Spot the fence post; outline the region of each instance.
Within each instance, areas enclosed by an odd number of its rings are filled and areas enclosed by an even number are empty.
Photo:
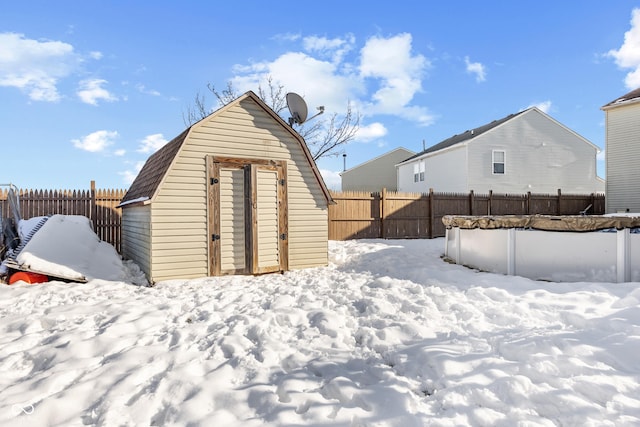
[[[469,197],[469,213],[472,217],[474,213],[474,191],[472,190],[470,190]]]
[[[527,206],[526,213],[527,215],[531,215],[531,191],[528,191],[527,194]]]
[[[557,209],[557,215],[562,215],[561,203],[562,199],[561,189],[558,189],[557,194],[558,194]]]
[[[429,214],[429,226],[428,231],[429,239],[432,239],[434,235],[434,224],[435,220],[434,205],[434,192],[433,188],[429,188],[429,208],[428,212]]]
[[[491,215],[492,207],[492,195],[493,193],[491,189],[489,190],[488,207],[488,211],[487,215],[489,216]]]
[[[381,194],[380,207],[380,219],[381,223],[380,228],[380,238],[381,238],[385,239],[386,237],[385,222],[386,206],[385,207],[386,199],[386,188],[383,187],[382,190]]]
[[[92,222],[94,232],[98,234],[97,225],[97,208],[96,193],[95,180],[91,180],[90,185],[90,218]]]

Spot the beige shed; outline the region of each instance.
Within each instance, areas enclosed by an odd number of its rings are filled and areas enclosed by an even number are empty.
[[[190,278],[231,274],[257,274],[328,265],[328,206],[333,201],[303,138],[270,108],[254,92],[248,92],[188,128],[149,158],[132,184],[119,206],[122,210],[122,256],[136,262],[152,282],[177,278]]]

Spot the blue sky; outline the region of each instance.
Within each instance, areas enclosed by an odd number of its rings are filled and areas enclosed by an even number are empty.
[[[21,188],[85,189],[93,179],[99,188],[127,188],[149,154],[187,128],[182,117],[198,92],[206,95],[208,82],[221,89],[231,80],[238,91],[254,90],[269,75],[288,90],[303,95],[311,109],[324,104],[327,114],[343,112],[349,101],[362,116],[359,137],[345,148],[348,169],[399,146],[418,151],[456,134],[535,105],[604,150],[604,114],[599,107],[640,86],[640,1],[430,1],[418,2],[398,0],[381,4],[337,1],[308,2],[112,1],[22,1],[3,2],[0,23],[0,133],[2,140],[0,184],[11,182]],[[338,188],[343,157],[321,159],[318,164],[329,187]],[[603,155],[599,156],[599,175],[605,177]],[[218,107],[212,94],[206,99],[212,108]]]

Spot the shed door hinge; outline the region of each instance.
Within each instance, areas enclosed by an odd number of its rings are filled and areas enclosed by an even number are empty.
[[[280,235],[280,239],[282,240],[286,240],[287,238],[287,234],[284,233]]]
[[[213,185],[218,183],[219,182],[218,178],[210,178],[210,185]]]
[[[212,241],[220,240],[220,235],[214,234],[212,234],[211,239],[212,237]]]

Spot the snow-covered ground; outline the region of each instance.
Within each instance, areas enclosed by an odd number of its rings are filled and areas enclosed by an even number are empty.
[[[93,280],[85,284],[0,285],[0,424],[39,426],[146,426],[150,425],[211,426],[295,426],[328,425],[355,426],[640,426],[640,283],[551,283],[478,272],[441,261],[444,239],[427,240],[373,240],[330,242],[330,266],[255,277],[240,276],[167,281],[152,288],[130,284],[141,282],[136,266],[125,262],[124,282]]]

